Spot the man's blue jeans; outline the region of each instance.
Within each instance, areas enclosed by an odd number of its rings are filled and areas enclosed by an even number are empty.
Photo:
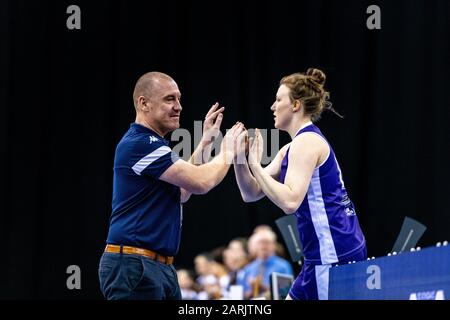
[[[104,252],[101,258],[99,268],[99,272],[100,288],[105,298],[109,300],[181,300],[181,295],[175,268],[171,265],[167,265],[143,256],[130,254],[108,253]]]

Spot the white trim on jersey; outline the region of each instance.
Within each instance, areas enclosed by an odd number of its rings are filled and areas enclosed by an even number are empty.
[[[318,299],[321,300],[328,300],[329,298],[329,270],[331,266],[329,265],[316,265],[315,268],[316,286],[317,284]]]
[[[132,169],[137,175],[141,175],[142,171],[146,168],[152,163],[171,151],[171,149],[167,146],[161,146],[139,160],[132,168]]]
[[[315,169],[311,181],[307,194],[308,198],[308,203],[312,221],[319,243],[321,263],[324,264],[329,264],[338,262],[337,255],[330,229],[321,188],[319,169]]]
[[[183,219],[183,205],[184,204],[180,203],[180,228],[182,227]]]
[[[342,176],[342,172],[338,162],[335,156],[335,160],[339,174],[339,178],[343,188],[345,188],[344,182]]]
[[[299,128],[294,136],[294,138],[297,136],[298,132],[308,126],[313,124],[312,121],[310,121],[304,124]]]

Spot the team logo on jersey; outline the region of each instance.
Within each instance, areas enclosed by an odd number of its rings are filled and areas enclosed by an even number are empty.
[[[353,216],[355,215],[355,211],[351,208],[347,207],[348,208],[345,208],[346,215],[349,216]]]
[[[158,141],[158,138],[157,138],[153,136],[149,136],[149,142],[150,144],[154,142]]]

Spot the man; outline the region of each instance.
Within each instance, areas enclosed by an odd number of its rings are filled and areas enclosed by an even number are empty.
[[[293,275],[293,270],[291,264],[286,260],[276,255],[276,244],[277,242],[276,235],[273,231],[265,229],[261,229],[261,231],[257,231],[250,237],[249,242],[254,243],[255,249],[256,259],[249,264],[245,266],[238,276],[237,283],[243,286],[244,290],[244,296],[246,299],[259,297],[268,295],[270,287],[270,274],[274,272]]]
[[[191,194],[204,194],[220,183],[226,174],[235,155],[234,142],[243,131],[241,127],[235,126],[227,132],[222,142],[219,154],[207,164],[194,165],[198,159],[202,159],[205,149],[210,151],[212,139],[205,132],[219,132],[224,108],[218,108],[218,104],[213,105],[206,116],[204,124],[204,137],[189,162],[183,161],[170,149],[164,136],[179,127],[179,119],[182,108],[180,102],[181,94],[175,81],[168,75],[158,72],[145,73],[137,82],[133,94],[134,105],[136,110],[136,119],[118,145],[115,153],[112,210],[107,245],[100,261],[99,271],[100,287],[106,299],[181,299],[180,291],[175,270],[172,264],[173,258],[179,248],[182,218],[182,204],[188,200]]]

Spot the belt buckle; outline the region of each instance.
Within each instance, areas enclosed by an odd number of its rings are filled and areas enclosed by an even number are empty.
[[[158,254],[157,255],[157,261],[158,261],[164,264],[168,264],[168,257]]]

